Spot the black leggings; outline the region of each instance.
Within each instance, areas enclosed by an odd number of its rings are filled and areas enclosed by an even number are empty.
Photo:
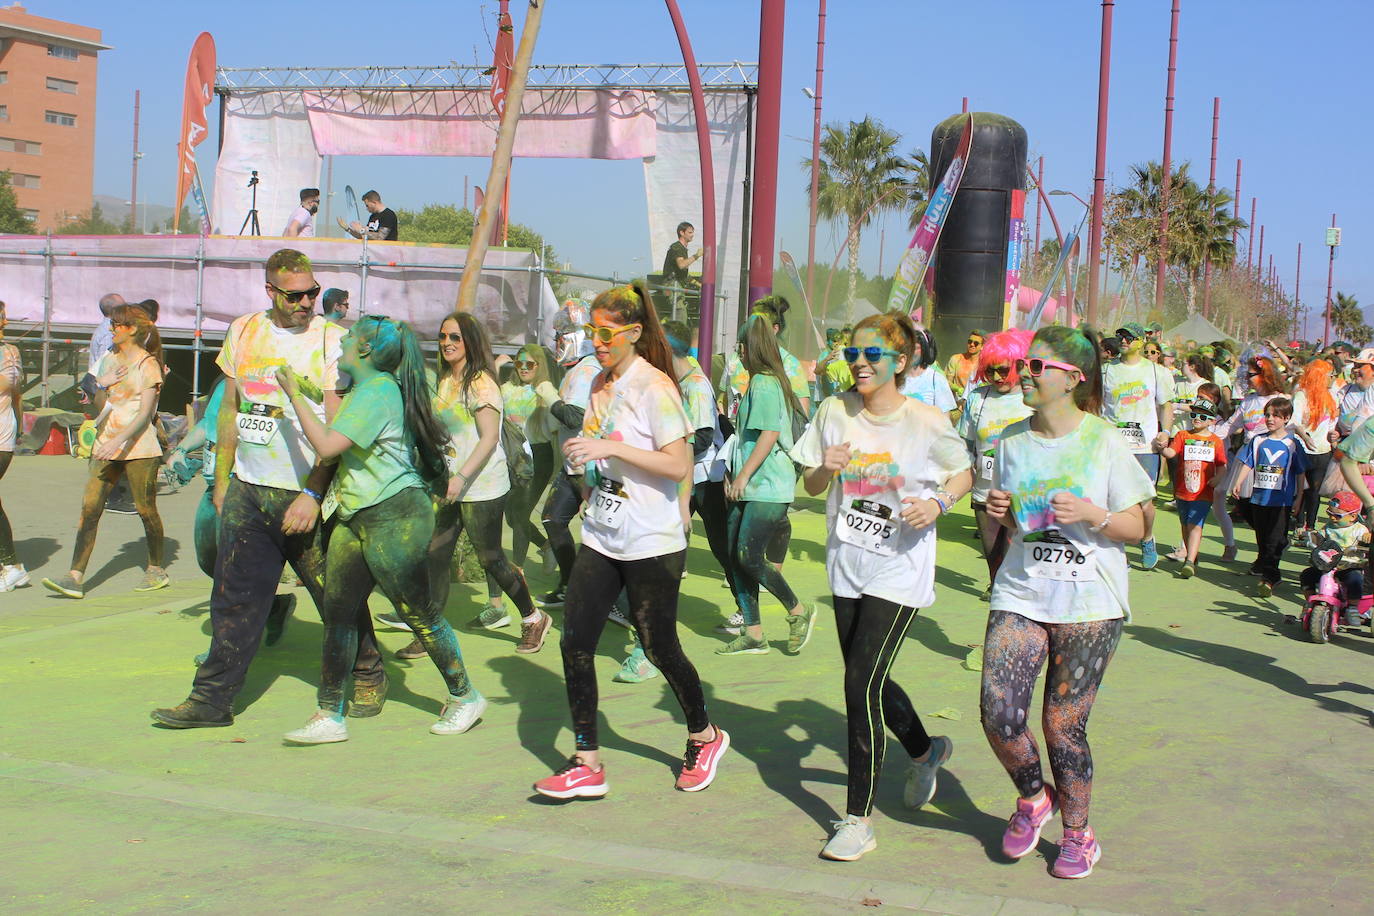
[[[1047,657],[1052,656],[1045,684],[1042,712],[1042,724],[1065,829],[1081,830],[1087,825],[1093,774],[1093,762],[1086,735],[1087,720],[1105,672],[1122,633],[1122,618],[1070,624],[1044,624],[1012,612],[991,611],[985,637],[981,700],[982,723],[988,741],[1023,798],[1034,797],[1044,785],[1040,753],[1027,721],[1037,676]]]
[[[486,573],[493,577],[525,618],[535,611],[526,582],[504,553],[501,543],[502,519],[506,496],[490,500],[449,503],[440,506],[436,511],[434,533],[429,545],[429,569],[431,597],[440,615],[444,613],[450,592],[452,559],[459,535],[466,530],[480,564]]]
[[[704,481],[693,486],[690,509],[701,518],[711,552],[722,569],[732,593],[737,589],[728,538],[728,506],[725,495],[725,485],[723,481],[716,482]]]
[[[1322,500],[1319,494],[1334,455],[1329,451],[1323,454],[1311,454],[1307,456],[1310,463],[1305,475],[1307,487],[1302,496],[1302,505],[1300,513],[1295,517],[1308,529],[1315,529]]]
[[[560,573],[560,587],[567,587],[577,555],[577,547],[569,528],[571,522],[581,507],[582,499],[582,477],[572,478],[561,469],[555,478],[542,512],[542,520],[548,539],[548,543],[555,555]]]
[[[680,645],[676,625],[678,594],[686,551],[638,560],[616,560],[583,544],[577,555],[565,597],[563,631],[560,644],[577,751],[597,750],[597,723],[598,693],[594,665],[596,648],[610,611],[623,587],[627,593],[630,618],[647,658],[663,673],[685,715],[689,733],[703,732],[710,723],[699,676]]]
[[[514,566],[524,567],[530,543],[541,549],[548,542],[545,534],[531,518],[531,510],[538,505],[552,470],[552,447],[546,443],[531,444],[533,456],[533,476],[521,486],[513,485],[507,496],[505,512],[506,523],[512,533],[512,553]],[[489,595],[496,595],[498,586],[493,577],[487,574]]]
[[[318,691],[319,707],[341,716],[344,711],[344,687],[358,652],[361,622],[368,621],[368,598],[376,585],[411,628],[439,670],[452,696],[465,696],[471,688],[453,630],[431,599],[431,589],[426,573],[427,553],[424,545],[429,544],[435,523],[431,501],[422,489],[413,486],[333,524],[325,557],[326,567],[324,601],[320,611],[324,624],[321,681]]]
[[[0,503],[0,566],[11,566],[19,563],[10,523],[4,510],[3,503]],[[4,477],[13,457],[13,452],[0,452],[0,480]]]
[[[865,817],[871,815],[878,776],[882,769],[886,740],[883,727],[889,727],[911,757],[920,757],[930,749],[931,740],[905,692],[889,678],[889,672],[918,609],[865,594],[857,599],[833,596],[837,632],[845,668],[844,681],[849,745],[847,814]]]

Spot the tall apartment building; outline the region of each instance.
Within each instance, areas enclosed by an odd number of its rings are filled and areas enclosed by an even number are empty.
[[[62,218],[84,214],[92,206],[97,76],[97,53],[110,47],[101,43],[101,30],[30,15],[18,2],[0,9],[0,171],[10,171],[19,206],[35,221],[35,231],[56,227]]]

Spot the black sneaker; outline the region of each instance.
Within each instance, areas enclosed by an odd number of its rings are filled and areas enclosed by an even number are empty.
[[[555,589],[543,596],[537,599],[536,603],[545,608],[554,607],[562,607],[565,601],[566,585],[560,584]]]
[[[112,499],[108,501],[105,507],[105,511],[111,513],[130,515],[137,515],[137,510],[131,498],[124,500],[118,500]]]
[[[175,707],[154,709],[150,717],[159,725],[166,728],[181,729],[208,727],[224,727],[231,726],[234,720],[231,714],[209,704],[192,698],[189,698]]]

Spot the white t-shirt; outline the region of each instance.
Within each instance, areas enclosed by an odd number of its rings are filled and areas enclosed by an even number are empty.
[[[1159,407],[1167,403],[1173,396],[1173,382],[1167,371],[1148,360],[1142,359],[1132,366],[1120,360],[1109,361],[1103,369],[1103,418],[1116,426],[1129,451],[1135,454],[1153,454],[1151,442],[1159,432]]]
[[[1347,435],[1364,421],[1374,415],[1374,384],[1367,388],[1361,388],[1357,382],[1351,382],[1345,386],[1337,400],[1340,413],[1338,426],[1342,433]]]
[[[953,411],[957,405],[953,392],[943,371],[937,366],[933,364],[918,374],[913,370],[907,373],[900,389],[904,395],[935,407],[946,412]]]
[[[679,482],[649,472],[615,458],[588,463],[584,482],[590,489],[583,513],[582,536],[583,544],[613,559],[635,560],[672,554],[686,549],[687,542],[678,501]],[[584,419],[582,437],[615,440],[633,448],[656,451],[671,443],[694,435],[677,387],[669,377],[638,356],[621,376],[613,382],[605,371],[596,377]]]
[[[1264,406],[1279,394],[1260,394],[1252,391],[1243,397],[1230,418],[1216,425],[1213,431],[1219,438],[1226,439],[1234,431],[1238,423],[1243,425],[1245,432],[1245,441],[1248,442],[1260,433],[1265,431]]]
[[[301,428],[296,413],[275,380],[276,368],[286,365],[322,393],[336,389],[338,380],[338,364],[343,328],[316,315],[304,329],[283,329],[274,324],[265,310],[236,318],[226,333],[224,345],[216,361],[226,377],[237,380],[238,404],[226,404],[224,409],[236,409],[239,432],[233,475],[247,483],[299,492],[317,458]],[[324,404],[307,395],[318,420],[325,423]]]
[[[1011,612],[1036,621],[1053,624],[1074,623],[1129,617],[1127,565],[1124,545],[1092,531],[1085,521],[1057,527],[1049,503],[1056,494],[1067,491],[1115,513],[1153,498],[1155,488],[1111,422],[1086,414],[1075,432],[1053,440],[1031,431],[1029,419],[1006,428],[997,446],[993,489],[1010,490],[1016,525],[1008,552],[1000,567],[991,594],[991,609]],[[1048,528],[1061,533],[1073,546],[1080,562],[1056,563],[1065,553],[1042,535]],[[1077,579],[1054,578],[1054,574],[1077,574]]]
[[[502,394],[495,381],[482,371],[474,379],[465,397],[458,378],[450,374],[440,380],[432,405],[435,416],[444,425],[450,436],[448,459],[450,474],[459,470],[481,441],[475,415],[482,409],[491,409],[497,418],[498,428],[504,417]],[[498,434],[497,443],[490,456],[470,482],[462,497],[463,502],[487,501],[505,495],[510,490],[510,477],[505,453]]]
[[[287,229],[289,229],[291,223],[296,221],[301,227],[298,237],[314,237],[315,233],[314,226],[314,214],[302,206],[298,206],[288,218]],[[282,235],[286,235],[285,228]]]
[[[865,410],[862,396],[853,390],[826,399],[806,432],[791,453],[804,467],[820,467],[825,449],[848,441],[852,451],[851,463],[831,483],[827,499],[827,571],[832,594],[853,599],[865,594],[910,607],[926,607],[933,603],[937,537],[934,524],[918,530],[899,518],[905,497],[930,498],[948,478],[970,467],[968,453],[944,412],[909,397],[891,414],[876,417]]]
[[[725,462],[717,458],[720,449],[724,442],[719,423],[714,389],[699,365],[694,365],[679,381],[683,404],[693,431],[693,439],[697,430],[709,428],[713,430],[712,443],[693,464],[693,485],[711,480],[718,482],[725,478]]]
[[[586,409],[589,403],[593,382],[602,370],[594,354],[589,354],[567,369],[559,388],[558,399],[571,406]],[[551,418],[551,424],[556,428],[555,444],[560,455],[563,444],[568,440],[580,435],[580,430],[570,430]]]
[[[964,409],[959,422],[958,432],[973,454],[974,483],[971,495],[972,502],[985,503],[992,479],[992,470],[995,446],[1005,428],[1012,423],[1030,416],[1034,411],[1025,405],[1022,391],[1018,385],[1005,393],[998,392],[992,385],[982,385],[968,392]]]
[[[22,365],[18,348],[11,344],[0,343],[0,374],[10,382],[10,389],[5,393],[0,395],[0,452],[13,452],[16,446],[17,434],[13,405],[18,394],[22,376]]]
[[[1328,454],[1332,450],[1328,435],[1334,426],[1334,418],[1326,416],[1314,424],[1308,414],[1308,399],[1305,391],[1299,389],[1293,395],[1293,415],[1290,427],[1304,429],[1312,441],[1311,448],[1299,437],[1299,441],[1303,443],[1303,450],[1312,455]]]

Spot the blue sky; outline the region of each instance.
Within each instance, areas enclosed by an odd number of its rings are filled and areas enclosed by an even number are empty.
[[[1257,194],[1266,250],[1291,289],[1297,242],[1303,242],[1302,300],[1317,309],[1325,296],[1327,254],[1322,237],[1334,211],[1344,231],[1334,286],[1374,305],[1373,224],[1365,175],[1374,133],[1370,119],[1367,39],[1374,17],[1367,3],[1343,0],[1314,4],[1261,0],[1222,3],[1186,0],[1182,8],[1173,159],[1192,161],[1194,174],[1207,177],[1213,95],[1222,97],[1218,182],[1233,186],[1237,156],[1244,159],[1242,216],[1248,218],[1250,197]],[[1032,155],[1045,155],[1047,185],[1089,195],[1093,168],[1100,4],[1091,0],[925,2],[920,0],[830,0],[823,118],[829,123],[874,115],[905,137],[903,149],[928,146],[930,129],[969,96],[971,108],[1017,118],[1028,130]],[[491,53],[482,21],[494,18],[496,0],[420,0],[382,4],[335,0],[327,4],[244,0],[230,4],[27,0],[28,12],[101,28],[112,49],[101,57],[95,191],[128,199],[133,90],[142,89],[142,196],[154,203],[171,203],[185,58],[197,33],[211,31],[223,66],[489,63]],[[591,272],[643,273],[647,246],[642,169],[638,163],[518,159],[512,191],[512,217],[540,229],[566,259]],[[1116,4],[1107,181],[1124,180],[1132,164],[1161,156],[1170,0],[1123,0]],[[657,0],[548,0],[535,61],[547,63],[670,62],[681,58],[664,5]],[[801,89],[814,84],[816,1],[792,0],[787,8],[778,243],[804,258],[807,214],[806,176],[796,163],[809,154],[811,104]],[[334,186],[378,187],[393,207],[461,201],[464,176],[484,184],[487,165],[483,159],[337,159]],[[758,5],[742,0],[680,0],[699,61],[756,60]],[[883,268],[888,272],[905,242],[905,217],[888,218]],[[830,261],[844,233],[828,226],[820,229],[818,261]],[[879,232],[864,237],[864,266],[877,268]],[[202,147],[202,171],[213,172],[213,138]],[[1055,198],[1063,222],[1078,207],[1068,198]],[[518,30],[524,4],[512,3]]]

